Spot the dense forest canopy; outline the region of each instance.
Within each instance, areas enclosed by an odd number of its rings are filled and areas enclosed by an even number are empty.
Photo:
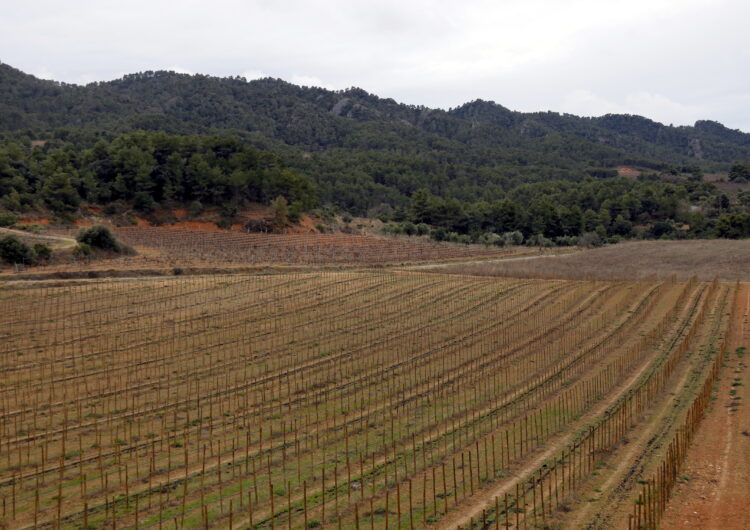
[[[144,72],[113,81],[78,86],[37,79],[0,63],[0,199],[5,210],[22,211],[44,206],[60,215],[73,215],[81,203],[102,204],[123,200],[143,209],[194,202],[236,209],[246,202],[268,202],[282,194],[299,209],[329,204],[351,213],[377,215],[399,222],[424,223],[458,234],[517,231],[559,238],[593,231],[604,237],[746,236],[746,197],[725,197],[711,184],[700,181],[704,173],[722,171],[735,183],[749,180],[750,135],[704,120],[691,127],[666,126],[638,116],[620,115],[586,118],[551,112],[519,113],[492,102],[477,100],[447,111],[397,103],[354,88],[342,91],[300,87],[275,79],[221,78],[165,72]],[[617,166],[638,167],[645,177],[618,177]]]
[[[82,201],[103,205],[116,201],[132,202],[138,210],[153,210],[157,203],[179,204],[197,201],[204,205],[239,207],[244,202],[268,202],[281,195],[305,210],[315,205],[316,195],[314,184],[306,177],[285,168],[277,155],[251,147],[233,137],[209,135],[170,135],[163,133],[136,132],[120,135],[109,141],[100,139],[88,148],[77,142],[49,142],[31,149],[17,142],[6,142],[0,149],[0,194],[6,208],[17,211],[32,207],[40,200],[55,214],[73,213]]]

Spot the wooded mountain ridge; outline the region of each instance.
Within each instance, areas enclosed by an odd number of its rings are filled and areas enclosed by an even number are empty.
[[[590,142],[591,162],[607,163],[650,162],[685,164],[700,162],[729,164],[750,155],[750,134],[728,128],[714,121],[697,121],[693,127],[664,125],[640,116],[611,114],[591,118],[553,112],[518,113],[491,101],[476,100],[447,111],[399,103],[373,95],[359,88],[335,91],[314,87],[297,86],[279,79],[268,78],[248,81],[240,77],[217,77],[161,71],[137,73],[112,81],[92,83],[82,86],[42,80],[0,62],[0,129],[7,131],[29,130],[40,131],[57,128],[80,127],[125,132],[137,129],[158,130],[173,133],[201,133],[231,130],[257,133],[290,145],[314,151],[337,147],[368,146],[360,136],[362,130],[378,126],[382,132],[422,134],[431,141],[442,139],[503,149],[545,147],[545,138],[555,137],[564,144],[580,148],[579,142]]]
[[[552,112],[517,113],[493,102],[478,100],[447,110],[402,104],[353,88],[338,91],[294,85],[279,79],[222,78],[162,71],[131,74],[120,79],[80,86],[39,79],[0,63],[0,189],[6,209],[29,209],[40,202],[74,213],[78,200],[100,204],[116,201],[166,204],[193,200],[235,208],[259,196],[265,203],[278,192],[299,205],[330,205],[355,214],[377,215],[398,222],[424,223],[476,241],[482,234],[520,231],[524,236],[571,237],[594,231],[602,238],[750,236],[750,195],[727,196],[703,178],[706,173],[725,172],[736,182],[750,181],[750,135],[712,121],[697,121],[694,126],[672,126],[634,115],[608,115],[590,118]],[[637,178],[619,175],[622,166],[636,169]],[[34,155],[29,147],[44,144]],[[265,159],[259,152],[276,153]]]

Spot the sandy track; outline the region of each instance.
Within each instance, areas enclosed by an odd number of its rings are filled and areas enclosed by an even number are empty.
[[[37,234],[20,230],[4,228],[0,228],[0,235],[14,235],[26,240],[39,241],[47,241],[59,244],[60,247],[65,248],[75,246],[77,243],[75,239],[71,237]]]

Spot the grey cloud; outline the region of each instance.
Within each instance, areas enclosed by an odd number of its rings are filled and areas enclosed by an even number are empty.
[[[688,125],[698,118],[713,119],[750,131],[750,52],[743,27],[750,14],[750,5],[738,0],[566,0],[468,0],[464,2],[383,0],[379,1],[227,0],[200,1],[132,0],[127,3],[85,0],[23,2],[6,0],[0,27],[1,60],[31,73],[70,82],[110,79],[132,71],[167,68],[218,75],[240,75],[251,72],[337,88],[356,86],[403,102],[448,108],[476,98],[491,99],[516,110],[553,110],[596,115],[612,111],[638,113],[662,121]]]

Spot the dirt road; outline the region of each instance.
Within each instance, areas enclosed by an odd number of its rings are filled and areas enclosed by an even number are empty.
[[[75,246],[77,243],[75,239],[71,237],[56,236],[52,235],[36,234],[32,232],[27,232],[22,230],[18,230],[6,228],[0,228],[0,236],[11,235],[15,235],[22,239],[37,242],[49,242],[59,248],[65,248]]]

